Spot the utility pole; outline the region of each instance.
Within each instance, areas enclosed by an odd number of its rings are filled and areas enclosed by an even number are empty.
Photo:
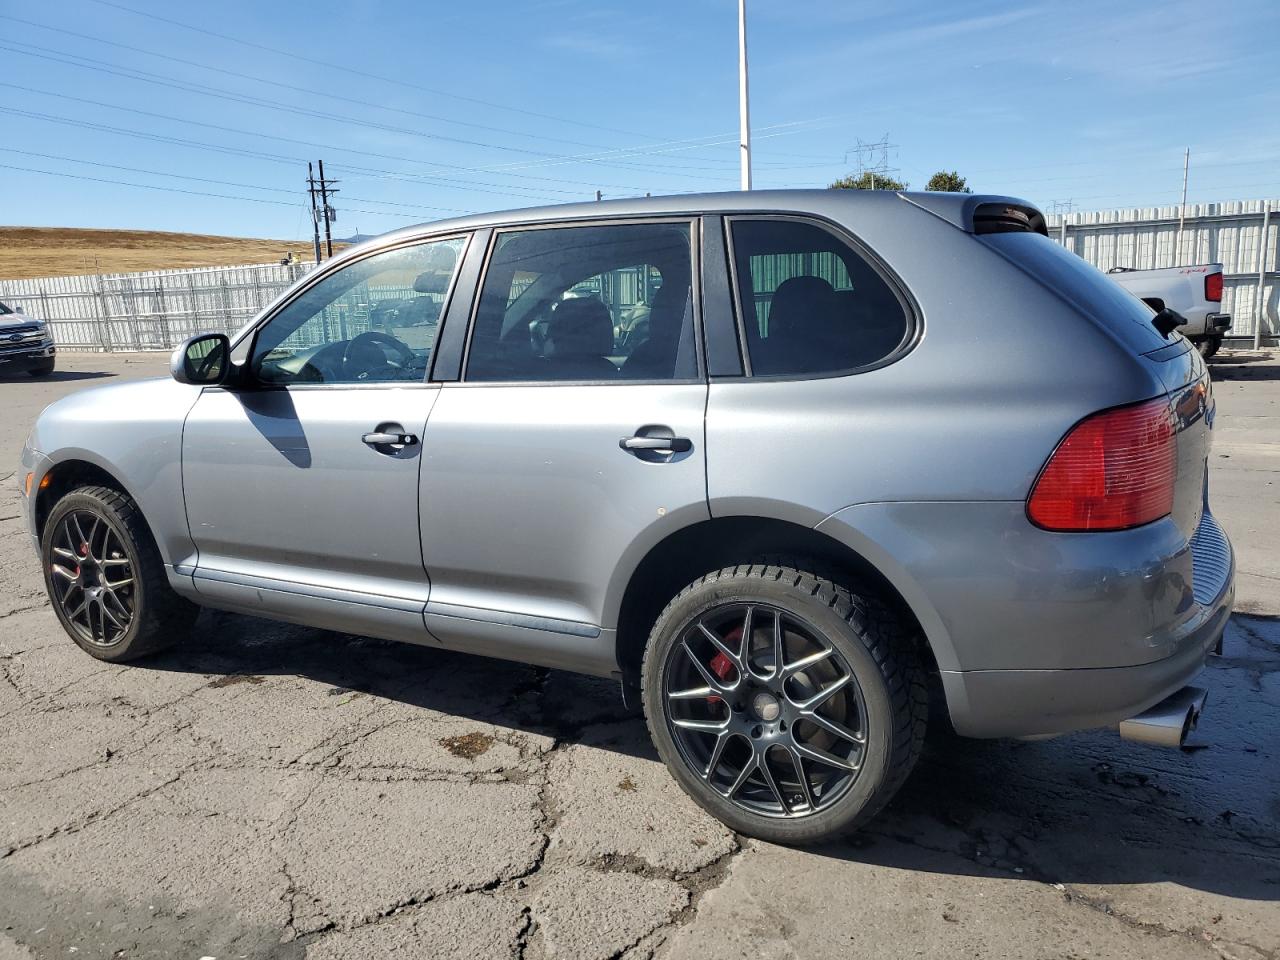
[[[339,192],[330,185],[336,181],[326,181],[324,172],[323,161],[319,159],[318,164],[321,200],[325,224],[325,233],[327,257],[332,258],[333,254],[331,232],[331,221],[336,220],[336,213],[329,201],[330,195]]]
[[[317,207],[317,190],[316,181],[314,177],[313,165],[309,160],[308,165],[308,188],[313,226],[313,243],[315,260],[318,265],[321,260],[321,252],[319,234],[319,215]]]
[[[1184,174],[1181,199],[1178,231],[1177,235],[1174,266],[1180,266],[1182,262],[1181,250],[1185,219],[1189,164],[1189,146],[1184,153]]]
[[[749,191],[752,186],[748,84],[746,23],[745,0],[738,0],[739,38],[739,79],[741,187],[742,191]]]

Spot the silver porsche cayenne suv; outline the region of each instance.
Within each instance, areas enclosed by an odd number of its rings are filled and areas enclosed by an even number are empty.
[[[174,354],[171,378],[87,389],[49,406],[30,433],[18,479],[54,612],[76,644],[103,661],[129,661],[184,639],[198,605],[608,677],[642,703],[656,748],[678,782],[702,806],[738,831],[782,842],[807,842],[862,824],[889,800],[914,765],[929,721],[968,737],[1036,737],[1110,725],[1129,738],[1176,745],[1198,718],[1205,693],[1189,685],[1220,641],[1233,599],[1234,556],[1206,501],[1206,461],[1215,408],[1204,362],[1168,321],[1048,238],[1038,210],[1005,197],[844,191],[797,191],[638,199],[479,216],[409,228],[354,248],[308,275],[236,336],[196,336]]]

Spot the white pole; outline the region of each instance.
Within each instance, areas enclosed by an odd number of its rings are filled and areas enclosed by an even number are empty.
[[[1184,153],[1184,172],[1178,229],[1174,262],[1173,266],[1182,266],[1181,249],[1185,218],[1189,165],[1189,146]]]
[[[1261,346],[1262,330],[1265,318],[1266,304],[1265,287],[1270,218],[1270,203],[1264,201],[1264,212],[1260,242],[1258,264],[1258,289],[1256,301],[1255,328],[1253,347],[1257,351]]]
[[[740,128],[741,189],[747,191],[751,189],[750,131],[749,114],[745,0],[738,1],[739,26],[739,80]]]

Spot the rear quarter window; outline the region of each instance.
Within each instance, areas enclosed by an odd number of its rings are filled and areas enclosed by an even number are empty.
[[[986,234],[976,239],[993,249],[1110,330],[1128,347],[1140,354],[1168,346],[1171,340],[1166,339],[1152,326],[1152,309],[1094,267],[1059,244],[1038,233],[1026,232]]]
[[[906,309],[885,278],[851,245],[819,224],[798,219],[741,217],[729,220],[738,304],[753,376],[822,376],[849,372],[875,364],[894,353],[907,338],[911,324]]]

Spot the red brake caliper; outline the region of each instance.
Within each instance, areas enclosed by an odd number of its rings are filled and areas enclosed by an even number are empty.
[[[717,652],[708,665],[712,671],[720,680],[725,680],[734,669],[732,661],[722,652]],[[742,632],[742,627],[739,625],[729,632],[723,639],[726,645],[732,646],[741,640]],[[721,697],[713,695],[708,698],[708,703],[713,704],[721,702]]]

